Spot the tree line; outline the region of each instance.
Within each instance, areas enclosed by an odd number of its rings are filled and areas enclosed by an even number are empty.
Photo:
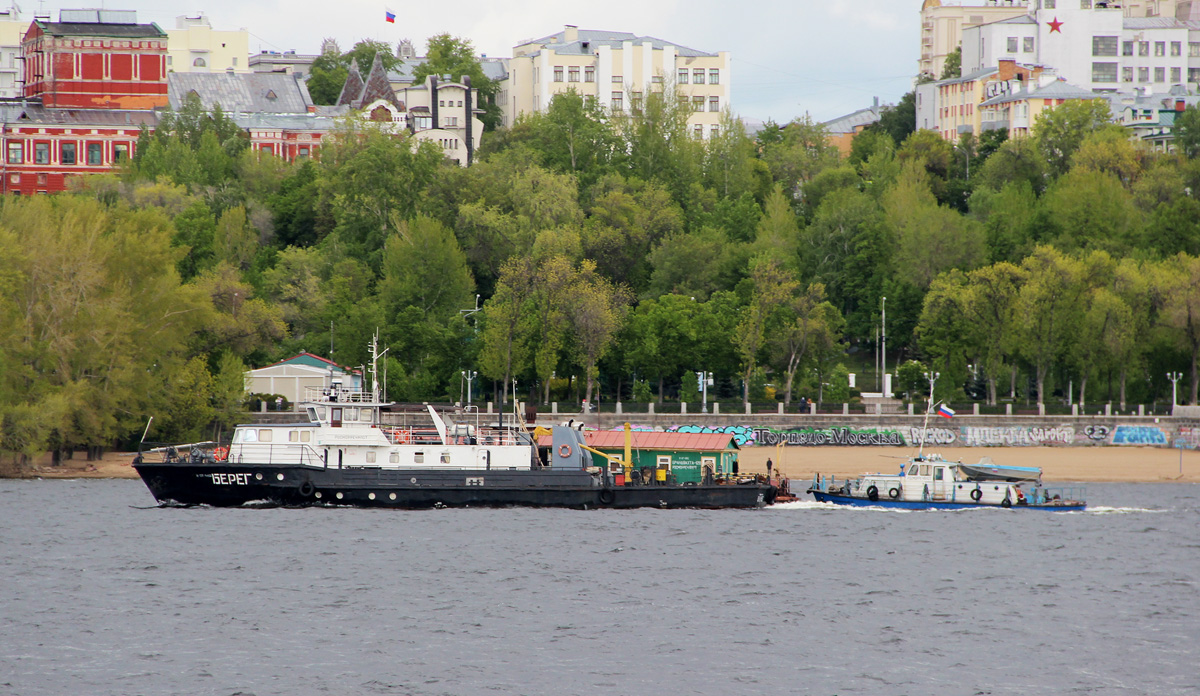
[[[464,169],[446,162],[438,148],[348,117],[314,158],[288,163],[254,151],[229,117],[192,99],[141,138],[135,156],[115,174],[78,180],[71,193],[40,199],[5,198],[0,216],[0,450],[14,455],[131,443],[154,415],[150,439],[175,441],[220,435],[241,409],[243,371],[307,350],[351,367],[366,363],[369,338],[378,329],[387,353],[388,396],[399,401],[459,400],[463,372],[476,370],[487,380],[489,400],[656,399],[696,400],[695,371],[714,374],[713,399],[848,400],[846,373],[867,363],[879,340],[881,298],[888,297],[889,365],[915,360],[942,371],[938,398],[963,399],[973,369],[989,398],[1049,398],[1071,380],[1088,400],[1150,401],[1170,391],[1164,374],[1185,368],[1194,404],[1200,335],[1200,167],[1186,139],[1196,108],[1183,113],[1179,154],[1153,152],[1110,123],[1103,102],[1068,102],[1041,116],[1029,137],[1007,140],[1001,130],[949,142],[890,111],[842,156],[823,127],[806,116],[750,134],[727,112],[718,134],[698,140],[686,123],[691,107],[666,84],[614,114],[573,91],[555,96],[547,110],[486,134],[476,165]]]

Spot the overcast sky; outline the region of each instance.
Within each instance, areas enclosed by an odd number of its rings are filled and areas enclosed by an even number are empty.
[[[827,120],[870,105],[876,95],[883,103],[894,103],[909,89],[917,67],[920,3],[891,0],[770,0],[743,3],[711,0],[549,0],[418,2],[359,0],[93,0],[67,4],[18,0],[26,20],[36,11],[50,12],[56,22],[58,8],[98,7],[137,10],[139,22],[155,21],[164,29],[174,28],[177,15],[206,13],[215,29],[248,29],[252,54],[262,49],[316,53],[323,37],[335,37],[344,51],[364,36],[394,44],[402,38],[411,38],[422,56],[427,37],[445,33],[471,40],[477,52],[496,57],[508,56],[519,41],[548,35],[571,23],[583,29],[625,31],[704,51],[730,51],[733,69],[733,108],[742,118],[786,122],[807,112],[818,120]],[[385,6],[398,16],[395,25],[384,22]]]

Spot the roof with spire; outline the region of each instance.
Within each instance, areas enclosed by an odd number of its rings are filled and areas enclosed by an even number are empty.
[[[397,98],[382,64],[381,54],[376,53],[369,74],[364,82],[356,62],[352,61],[347,79],[336,103],[339,106],[345,105],[357,110],[380,100],[386,101],[403,112],[405,106]]]

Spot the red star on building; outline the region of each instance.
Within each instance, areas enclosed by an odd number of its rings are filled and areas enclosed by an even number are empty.
[[[1061,33],[1061,27],[1064,23],[1060,21],[1055,16],[1054,20],[1048,23],[1050,28],[1050,33],[1054,33],[1056,32]]]

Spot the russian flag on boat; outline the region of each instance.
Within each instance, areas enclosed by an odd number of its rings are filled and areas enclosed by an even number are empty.
[[[385,21],[389,23],[395,23],[396,15],[388,9],[385,8]]]
[[[948,419],[952,418],[955,414],[955,412],[945,404],[940,404],[937,411],[939,415]]]

